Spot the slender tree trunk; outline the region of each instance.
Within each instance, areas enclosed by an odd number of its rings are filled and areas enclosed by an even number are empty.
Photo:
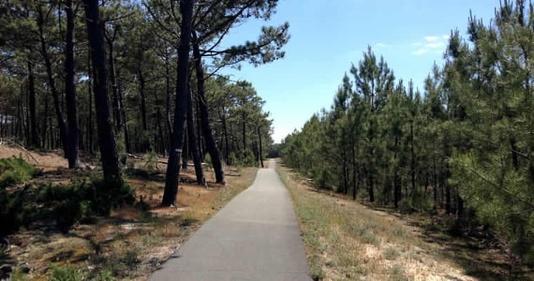
[[[87,31],[94,74],[93,88],[97,121],[98,138],[100,150],[104,180],[109,183],[122,183],[122,179],[119,167],[118,157],[113,129],[110,118],[108,94],[106,62],[103,34],[98,4],[98,0],[84,0],[85,8]]]
[[[371,175],[369,175],[369,200],[370,202],[374,202],[375,201],[374,194],[374,177]]]
[[[257,133],[258,133],[259,151],[259,159],[261,167],[262,168],[264,168],[263,157],[262,139],[261,130],[261,126],[258,126]]]
[[[65,81],[66,109],[68,128],[68,142],[67,146],[68,151],[67,155],[69,168],[75,168],[79,167],[78,151],[79,149],[79,134],[77,110],[75,79],[74,41],[75,16],[72,5],[72,0],[65,0],[66,22],[67,22],[66,29],[65,66]]]
[[[145,81],[145,79],[141,69],[141,66],[139,64],[138,69],[139,92],[140,98],[140,110],[142,127],[143,131],[142,144],[142,148],[143,152],[146,152],[150,147],[150,143],[147,135],[145,134],[148,134],[148,126],[146,104]]]
[[[140,101],[140,105],[141,115],[142,127],[145,132],[146,132],[148,128],[147,123],[146,103],[145,88],[145,80],[142,72],[139,65],[138,74],[139,87]]]
[[[171,105],[171,95],[172,91],[171,90],[170,73],[170,69],[168,59],[166,56],[165,61],[165,68],[166,76],[165,74],[166,95],[165,114],[165,118],[167,130],[167,133],[169,137],[169,141],[172,134],[171,115],[170,107]]]
[[[351,138],[351,145],[352,165],[352,172],[353,180],[352,185],[353,183],[353,188],[352,196],[353,200],[356,200],[357,193],[359,180],[358,176],[358,172],[356,160],[356,151],[354,142],[354,138]]]
[[[39,136],[37,130],[36,107],[36,99],[35,86],[33,70],[32,63],[28,60],[27,64],[28,70],[28,105],[29,115],[30,123],[29,121],[30,135],[30,142],[31,146],[36,147],[40,147]]]
[[[118,84],[118,89],[117,91],[118,95],[119,113],[121,116],[121,122],[124,136],[125,148],[125,149],[127,153],[131,153],[131,143],[130,143],[128,127],[127,122],[126,110],[123,103],[123,97],[121,84],[119,79],[116,79],[116,80]]]
[[[49,119],[48,110],[49,112],[48,94],[44,94],[44,110],[42,116],[43,116],[42,121],[42,147],[47,148],[47,141],[49,144],[48,148],[53,145],[49,138],[47,138],[47,134],[51,135],[55,132],[47,128],[49,127],[48,122],[50,121]]]
[[[37,22],[38,26],[41,51],[44,60],[48,81],[48,83],[53,100],[56,117],[58,125],[60,132],[60,137],[64,151],[65,157],[68,157],[68,137],[67,130],[65,122],[61,108],[59,98],[59,94],[56,87],[52,69],[52,65],[49,57],[45,39],[44,36],[44,19],[43,12],[41,7],[39,7],[38,12],[38,18]]]
[[[223,105],[222,119],[223,133],[224,137],[225,151],[225,160],[228,165],[232,165],[232,163],[230,163],[229,156],[229,149],[228,132],[226,118],[226,113]]]
[[[94,154],[93,135],[94,137],[93,116],[93,99],[91,91],[92,89],[92,79],[94,76],[93,69],[91,65],[91,63],[90,52],[88,55],[88,81],[87,79],[88,85],[88,108],[87,129],[86,138],[87,138],[86,142],[88,147],[91,154]]]
[[[197,144],[197,139],[194,124],[193,113],[192,92],[188,90],[187,99],[188,106],[187,109],[187,129],[189,145],[189,148],[193,159],[196,177],[197,183],[200,185],[205,185],[205,178],[203,173],[203,169],[201,163],[201,159]]]
[[[187,128],[185,129],[184,130],[184,141],[182,151],[182,168],[185,172],[186,171],[188,167],[189,151],[189,137]],[[187,127],[187,122],[186,125]]]
[[[411,159],[410,163],[411,179],[411,183],[412,191],[411,189],[412,196],[416,194],[416,159],[414,147],[414,135],[413,120],[410,125],[410,153]]]
[[[200,54],[200,51],[195,32],[193,32],[193,51],[196,74],[200,110],[202,125],[203,137],[204,135],[207,150],[210,155],[216,178],[216,183],[224,183],[224,173],[219,150],[218,149],[209,122],[209,116],[205,94],[204,70],[202,64],[202,58]]]
[[[243,156],[243,160],[246,161],[246,155],[247,157],[246,149],[247,151],[246,133],[246,115],[243,110],[242,117],[242,134]]]
[[[109,53],[108,56],[109,74],[112,92],[112,98],[113,118],[115,126],[115,129],[117,133],[120,131],[122,126],[121,121],[120,107],[118,93],[118,86],[117,82],[115,66],[114,57],[114,51],[113,40],[109,38],[105,41],[107,41]]]
[[[174,129],[172,135],[166,174],[166,180],[162,204],[164,206],[170,206],[174,204],[178,190],[178,186],[180,167],[179,163],[182,151],[184,128],[187,110],[187,103],[188,85],[187,81],[188,77],[190,43],[192,28],[193,0],[180,0],[180,8],[182,15],[181,32],[181,36],[178,50],[176,98],[174,120]]]
[[[394,189],[394,204],[395,208],[399,208],[399,203],[402,198],[402,188],[400,180],[399,170],[400,168],[398,164],[397,165],[398,161],[395,161],[395,167],[393,179]],[[398,149],[399,143],[399,137],[395,137],[395,148],[394,159],[397,160],[398,158],[398,153],[399,147]]]
[[[165,140],[163,130],[161,123],[161,114],[160,109],[158,106],[156,113],[156,123],[158,132],[158,136],[155,143],[156,145],[159,141],[159,151],[160,153],[164,153],[165,149]]]

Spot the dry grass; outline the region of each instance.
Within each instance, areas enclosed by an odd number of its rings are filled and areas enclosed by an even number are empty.
[[[356,202],[335,197],[314,191],[306,182],[284,167],[277,169],[292,195],[300,221],[312,275],[315,280],[478,280],[467,275],[462,268],[453,260],[442,257],[439,253],[441,249],[439,245],[424,241],[419,235],[419,229],[408,225],[397,217],[381,211],[373,210]]]
[[[53,227],[43,225],[20,231],[8,237],[11,245],[8,253],[18,268],[24,267],[31,269],[30,274],[24,276],[24,280],[47,280],[50,275],[50,269],[54,266],[71,266],[86,272],[108,272],[115,276],[117,280],[146,280],[149,274],[174,254],[176,250],[201,224],[215,213],[236,195],[253,183],[257,168],[239,168],[227,167],[227,184],[223,186],[210,182],[207,188],[188,183],[187,179],[195,177],[193,169],[183,172],[180,176],[186,179],[186,183],[181,183],[177,197],[177,207],[160,209],[159,204],[161,200],[164,182],[161,175],[148,179],[138,178],[128,178],[128,183],[134,188],[137,199],[141,199],[147,205],[148,210],[130,207],[113,210],[108,218],[98,218],[96,222],[91,224],[78,224],[67,234],[58,233]],[[64,175],[59,169],[58,179],[71,176],[68,172]],[[212,171],[206,170],[206,179],[213,179]],[[55,158],[55,154],[51,156],[43,155],[45,157]],[[162,170],[166,167],[158,167]]]

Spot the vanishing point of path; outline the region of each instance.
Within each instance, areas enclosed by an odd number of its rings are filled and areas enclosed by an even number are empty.
[[[181,280],[186,281],[239,281],[243,280],[260,281],[309,281],[308,271],[303,243],[301,239],[300,232],[290,196],[288,192],[274,169],[275,162],[271,160],[268,168],[259,170],[253,185],[237,196],[200,228],[178,251],[178,257],[165,263],[163,267],[152,275],[150,280],[161,281]]]

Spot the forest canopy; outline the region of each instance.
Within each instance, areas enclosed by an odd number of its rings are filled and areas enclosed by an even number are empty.
[[[377,58],[371,47],[343,78],[330,109],[324,110],[310,118],[302,128],[286,137],[282,145],[283,158],[286,164],[297,169],[313,179],[319,187],[329,189],[383,205],[390,205],[404,211],[438,212],[442,210],[455,218],[455,226],[466,231],[481,224],[490,226],[503,240],[516,257],[534,263],[534,137],[534,104],[533,100],[534,68],[534,8],[523,1],[504,1],[488,24],[473,15],[468,19],[466,39],[456,30],[451,31],[442,66],[435,65],[425,82],[422,91],[415,89],[413,83],[396,79],[393,71],[383,58]]]

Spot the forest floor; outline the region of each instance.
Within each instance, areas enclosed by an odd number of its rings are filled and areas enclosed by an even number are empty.
[[[158,158],[156,167],[146,171],[145,157],[131,155],[128,160],[130,169],[137,171],[126,176],[126,180],[134,190],[137,201],[143,201],[147,208],[124,207],[113,210],[109,217],[99,217],[89,224],[77,224],[67,233],[60,232],[51,225],[38,223],[9,235],[6,239],[9,243],[6,254],[0,256],[0,266],[11,266],[15,269],[14,280],[48,280],[54,268],[66,268],[78,276],[88,275],[92,271],[101,272],[98,280],[146,280],[149,274],[174,255],[177,248],[206,220],[221,208],[236,195],[252,184],[256,174],[256,168],[243,168],[227,167],[225,172],[227,184],[224,186],[214,183],[214,175],[210,169],[204,169],[209,186],[203,187],[194,184],[194,170],[190,168],[182,173],[176,208],[160,208],[159,204],[163,193],[165,165],[166,159]],[[57,152],[35,152],[10,145],[0,144],[0,158],[19,156],[43,171],[28,183],[36,188],[51,183],[66,186],[75,180],[94,175],[97,171],[91,163],[86,162],[82,163],[82,169],[73,172],[66,169],[67,163]]]
[[[291,193],[302,230],[312,277],[316,280],[462,280],[534,280],[531,276],[509,277],[505,253],[501,248],[471,237],[456,237],[447,233],[445,229],[428,215],[410,215],[400,214],[390,210],[367,206],[340,195],[318,191],[310,181],[282,165],[278,165],[278,172]]]

